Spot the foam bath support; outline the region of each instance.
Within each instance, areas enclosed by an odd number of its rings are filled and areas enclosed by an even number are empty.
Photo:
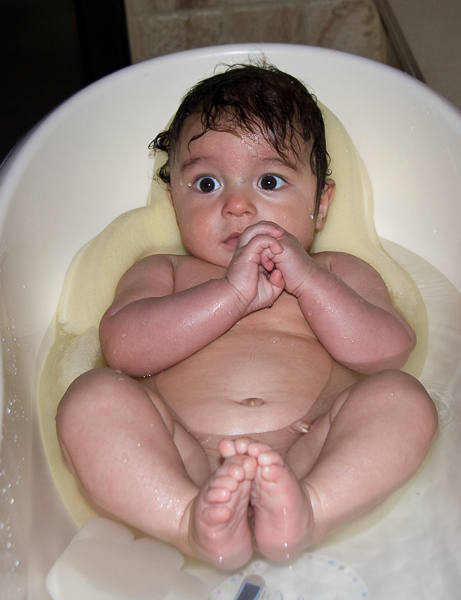
[[[79,493],[75,479],[65,465],[56,435],[55,417],[60,400],[73,380],[86,371],[105,366],[99,342],[99,324],[103,315],[112,302],[118,282],[127,269],[145,256],[164,253],[185,254],[175,216],[164,185],[153,177],[147,205],[121,214],[76,254],[66,274],[57,310],[55,341],[46,359],[40,380],[38,405],[41,430],[46,454],[55,482],[67,507],[77,524],[82,525],[95,514]],[[381,273],[393,297],[396,306],[412,325],[418,337],[418,346],[403,369],[419,377],[426,357],[427,345],[427,317],[424,303],[417,287],[407,274],[382,248],[374,228],[372,209],[372,193],[366,169],[351,140],[341,123],[325,106],[321,105],[324,116],[328,151],[331,158],[330,168],[336,184],[335,199],[330,209],[327,224],[314,240],[312,251],[332,250],[348,252],[366,260]],[[166,155],[158,154],[155,158],[153,169],[154,174],[166,159]]]
[[[164,127],[185,91],[199,79],[211,74],[217,62],[242,62],[254,48],[235,46],[199,50],[148,61],[111,76],[82,91],[47,118],[12,154],[0,172],[1,264],[0,278],[3,378],[0,483],[0,588],[6,598],[48,599],[44,577],[77,531],[54,486],[42,448],[36,409],[38,377],[54,334],[52,323],[66,269],[75,253],[119,214],[144,204],[150,183],[148,142]],[[385,247],[395,254],[418,283],[429,312],[429,356],[421,378],[437,400],[442,421],[438,440],[421,473],[379,511],[323,544],[321,550],[352,566],[365,579],[373,599],[458,598],[461,585],[461,508],[459,504],[461,440],[460,427],[461,283],[459,231],[461,220],[461,115],[449,104],[419,83],[396,71],[364,59],[322,49],[277,45],[262,47],[270,61],[304,80],[345,125],[366,165],[374,192],[377,234],[393,242]],[[404,246],[436,267],[442,274],[432,270],[420,259],[394,245]]]

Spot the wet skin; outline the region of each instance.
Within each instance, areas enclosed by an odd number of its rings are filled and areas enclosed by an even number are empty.
[[[317,213],[315,207],[315,183],[307,153],[282,159],[262,136],[241,132],[209,132],[195,139],[200,130],[197,120],[189,119],[171,165],[171,196],[182,238],[192,256],[151,256],[137,263],[120,280],[113,303],[100,323],[101,346],[110,368],[85,374],[70,387],[58,410],[58,434],[66,461],[92,503],[138,528],[175,545],[184,552],[226,569],[240,568],[251,556],[254,545],[268,558],[282,562],[323,539],[332,530],[376,507],[415,472],[425,455],[435,433],[437,420],[431,400],[416,380],[396,370],[404,363],[415,343],[413,331],[393,307],[380,276],[364,262],[348,255],[334,253],[308,254],[314,234],[323,227],[334,192],[333,182],[327,181]]]

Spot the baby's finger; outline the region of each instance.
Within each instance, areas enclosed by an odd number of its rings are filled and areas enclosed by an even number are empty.
[[[264,254],[267,256],[271,253],[273,257],[274,256],[283,252],[283,248],[279,242],[273,237],[269,235],[265,234],[261,234],[252,238],[245,244],[241,244],[240,239],[238,247],[247,251],[261,255],[266,249],[268,251]]]
[[[262,251],[260,260],[261,260],[260,264],[264,267],[264,269],[270,272],[274,269],[275,264],[273,258],[274,260],[275,255],[272,251],[271,248],[266,248]]]
[[[279,269],[275,269],[271,272],[269,280],[271,284],[278,288],[284,288],[285,286],[285,282],[282,274],[280,270]]]
[[[253,238],[258,235],[262,235],[266,234],[276,238],[282,237],[284,233],[284,230],[276,224],[272,222],[266,221],[261,221],[256,224],[250,226],[245,229],[240,236],[239,241],[239,246],[245,245]]]

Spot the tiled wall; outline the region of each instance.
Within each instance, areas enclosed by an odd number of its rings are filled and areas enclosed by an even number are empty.
[[[257,43],[272,42],[314,45],[346,51],[383,62],[387,61],[386,38],[373,0],[125,0],[132,58],[132,62],[139,62],[148,58],[192,48],[231,43]]]

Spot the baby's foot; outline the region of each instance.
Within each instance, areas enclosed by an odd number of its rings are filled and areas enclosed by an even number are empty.
[[[194,505],[191,533],[192,539],[200,557],[220,568],[227,569],[236,569],[244,565],[251,557],[253,551],[252,536],[248,522],[248,513],[250,494],[252,483],[255,476],[257,463],[255,458],[235,453],[225,458],[224,462],[207,481],[200,491]]]
[[[287,560],[296,556],[311,544],[314,524],[313,511],[307,487],[303,486],[285,464],[281,456],[264,443],[251,443],[248,448],[248,454],[256,458],[258,466],[251,493],[251,502],[254,512],[254,534],[257,548],[265,557],[278,562]]]

